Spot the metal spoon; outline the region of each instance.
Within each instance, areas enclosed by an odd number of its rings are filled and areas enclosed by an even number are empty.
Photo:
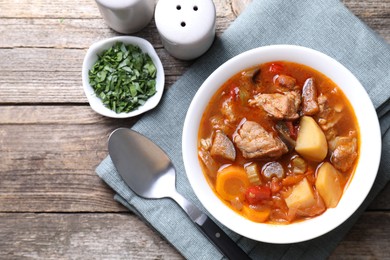
[[[248,255],[217,225],[211,219],[185,198],[177,192],[175,185],[175,168],[168,156],[163,150],[150,140],[144,136],[132,130],[124,128],[119,128],[112,132],[109,138],[108,147],[110,156],[118,172],[129,187],[139,196],[148,199],[170,198],[177,202],[195,224],[214,244],[228,259],[250,259]]]

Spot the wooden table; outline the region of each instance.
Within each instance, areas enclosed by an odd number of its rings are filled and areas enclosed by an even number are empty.
[[[35,0],[0,0],[0,245],[0,259],[34,258],[45,259],[118,259],[182,259],[177,251],[128,210],[113,200],[114,193],[95,173],[95,168],[107,154],[107,140],[109,133],[118,127],[131,127],[138,119],[115,120],[100,116],[91,110],[83,93],[81,79],[81,65],[87,49],[94,41],[118,35],[105,25],[93,0],[78,1],[74,0]],[[387,187],[364,214],[334,252],[331,258],[360,258],[371,259],[390,258],[390,186]],[[343,0],[347,7],[390,43],[390,0]],[[173,59],[163,48],[153,21],[146,29],[136,34],[152,42],[163,62],[166,72],[166,88],[170,87],[192,63]],[[248,0],[215,0],[217,11],[217,35],[221,34],[244,8]]]

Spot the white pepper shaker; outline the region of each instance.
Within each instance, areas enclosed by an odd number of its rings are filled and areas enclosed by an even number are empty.
[[[155,4],[155,0],[95,0],[102,16],[105,21],[109,27],[118,32],[124,34],[130,34],[139,31],[145,27],[151,21],[153,17]]]
[[[168,53],[179,59],[186,60],[194,59],[205,53],[211,46],[215,37],[215,30],[216,12],[214,4],[212,0],[159,0],[156,6],[155,15],[155,22],[163,44]]]

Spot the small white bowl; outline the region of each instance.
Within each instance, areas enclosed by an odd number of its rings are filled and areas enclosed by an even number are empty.
[[[164,90],[165,78],[164,70],[161,61],[152,45],[144,39],[138,37],[128,36],[118,36],[93,43],[88,50],[84,59],[82,67],[82,81],[85,94],[92,109],[96,112],[102,115],[113,118],[127,118],[139,115],[156,107],[161,99]],[[89,83],[89,77],[88,75],[89,71],[98,59],[98,55],[112,46],[117,42],[121,42],[134,45],[139,46],[143,52],[148,54],[151,58],[157,70],[156,81],[156,93],[147,100],[145,104],[128,113],[117,113],[111,110],[104,105],[99,97],[98,98]]]
[[[304,241],[320,236],[336,228],[353,214],[365,199],[371,188],[375,179],[379,165],[381,152],[381,138],[379,124],[375,110],[367,93],[363,87],[352,73],[337,61],[322,53],[305,47],[286,45],[275,45],[257,48],[243,53],[227,61],[211,74],[202,85],[194,97],[187,113],[183,128],[182,145],[183,158],[187,176],[192,187],[199,200],[210,213],[221,223],[235,232],[251,239],[264,242],[279,244],[292,243]],[[244,69],[263,63],[280,60],[289,61],[306,65],[320,71],[335,82],[343,91],[351,103],[356,114],[360,131],[360,154],[358,164],[355,172],[337,207],[328,209],[321,215],[308,220],[285,225],[258,223],[253,222],[239,215],[223,203],[214,193],[208,183],[202,171],[198,157],[197,143],[200,120],[211,97],[230,77]]]

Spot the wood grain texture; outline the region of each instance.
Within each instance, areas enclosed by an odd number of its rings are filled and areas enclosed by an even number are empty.
[[[81,79],[81,65],[89,45],[98,40],[119,35],[105,25],[93,0],[79,1],[20,0],[16,1],[0,0],[0,200],[0,259],[183,259],[167,242],[123,206],[113,200],[113,192],[94,172],[95,168],[107,154],[107,139],[110,132],[118,127],[130,127],[141,117],[119,120],[102,117],[91,110],[83,93]],[[381,259],[390,258],[389,238],[390,216],[390,184],[370,206],[332,255],[331,259]],[[347,7],[388,42],[390,42],[390,0],[342,0]],[[166,53],[160,40],[153,20],[145,29],[135,35],[149,40],[154,46],[164,65],[167,89],[191,66],[192,62],[177,60]],[[214,0],[217,11],[217,36],[221,34],[245,8],[251,0]]]
[[[377,33],[382,37],[389,43],[390,41],[390,1],[388,0],[382,1],[384,0],[372,0],[368,1],[350,0],[342,0],[343,3],[358,17]]]
[[[149,227],[132,214],[49,214],[0,214],[0,259],[106,259],[183,259],[175,250]]]
[[[390,246],[390,216],[389,212],[368,212],[361,217],[355,225],[354,227],[343,240],[336,249],[331,256],[330,259],[389,259],[390,255],[389,244]]]
[[[4,62],[0,62],[0,99],[2,103],[23,103],[27,104],[48,103],[75,103],[86,104],[87,102],[82,90],[81,73],[82,62],[88,48],[93,42],[118,35],[105,24],[100,15],[94,1],[85,1],[85,5],[80,5],[78,1],[67,1],[65,5],[60,1],[37,1],[33,4],[27,0],[22,0],[17,2],[0,2],[0,26],[1,30],[0,45],[0,56]],[[166,88],[170,87],[188,68],[193,62],[176,60],[164,50],[153,20],[143,31],[133,35],[147,39],[152,43],[164,65],[166,77]],[[221,34],[235,18],[230,8],[230,1],[218,0],[215,3],[217,10],[217,35]],[[73,10],[68,13],[64,10]],[[68,8],[78,6],[79,8]]]
[[[113,193],[96,175],[94,170],[101,160],[107,156],[107,141],[109,133],[119,126],[130,127],[129,123],[118,124],[114,122],[108,125],[103,124],[84,124],[80,125],[67,123],[63,124],[25,124],[21,126],[17,124],[3,125],[0,131],[0,137],[2,160],[1,169],[2,180],[0,184],[0,211],[7,212],[21,211],[26,212],[84,212],[107,211],[124,211],[118,205],[112,201]]]
[[[7,62],[0,62],[0,97],[1,103],[35,104],[60,103],[87,104],[87,100],[84,94],[82,86],[81,70],[84,57],[86,53],[86,49],[77,49],[67,48],[63,49],[43,48],[6,48],[0,49],[0,57]],[[177,79],[190,66],[190,62],[176,60],[170,56],[161,48],[156,51],[163,62],[166,80],[165,87],[169,88]]]
[[[174,249],[149,227],[132,214],[115,214],[111,213],[101,214],[64,214],[0,213],[0,259],[16,259],[20,258],[41,259],[133,259],[183,259]],[[329,259],[388,259],[388,252],[390,225],[390,216],[382,212],[364,214],[333,254]],[[376,223],[383,223],[384,229],[379,227]]]

